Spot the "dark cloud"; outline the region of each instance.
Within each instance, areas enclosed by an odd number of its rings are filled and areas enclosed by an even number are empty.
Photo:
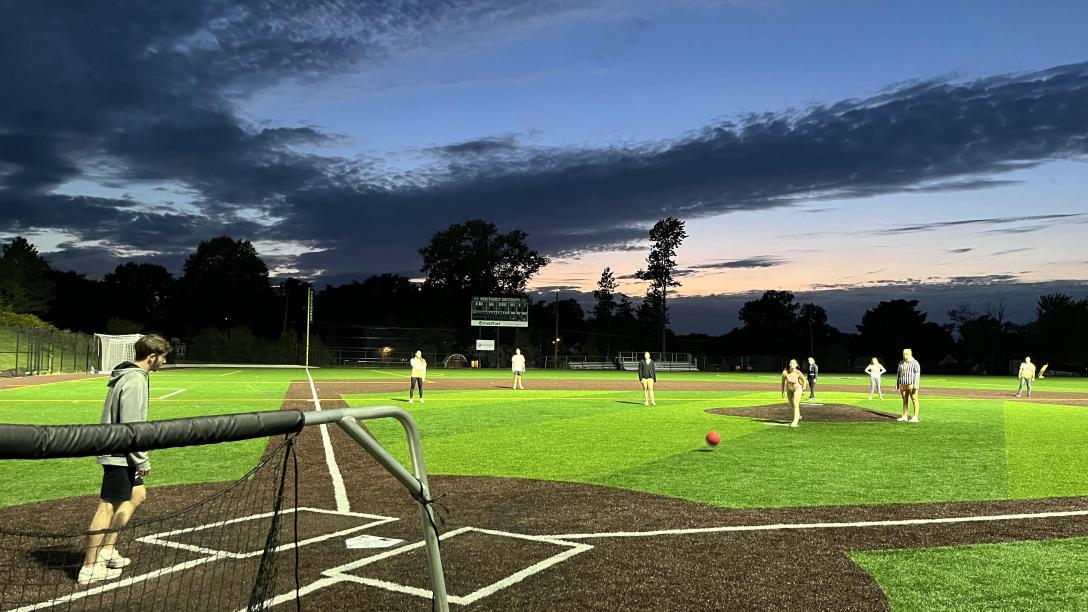
[[[922,232],[959,227],[980,225],[984,226],[1013,224],[1028,221],[1043,221],[1054,222],[1088,216],[1084,213],[1068,213],[1064,214],[1054,214],[1012,217],[984,218],[945,221],[903,226],[878,230],[872,233],[881,234],[900,234]],[[983,233],[1017,233],[1025,231],[1034,231],[1045,228],[1047,225],[1031,225],[988,230]]]
[[[775,257],[767,256],[758,256],[736,260],[720,261],[688,266],[693,269],[731,269],[764,268],[777,266],[789,263],[788,261]]]
[[[1023,247],[1021,248],[1015,248],[998,251],[992,254],[992,256],[1000,256],[1017,253],[1035,250],[1034,247]]]
[[[277,0],[258,3],[182,0],[137,3],[114,1],[81,4],[46,2],[9,3],[0,22],[0,82],[20,86],[0,88],[0,232],[53,228],[92,242],[106,236],[116,247],[173,254],[201,239],[227,231],[240,238],[316,242],[328,250],[298,257],[297,266],[334,275],[416,269],[418,248],[439,228],[477,216],[530,231],[532,245],[548,253],[569,255],[631,247],[645,241],[647,225],[668,213],[688,219],[872,194],[978,189],[1008,183],[997,175],[1055,160],[1079,158],[1088,153],[1088,62],[970,81],[930,80],[898,86],[875,96],[781,113],[751,115],[717,123],[675,140],[610,147],[539,148],[503,135],[437,147],[433,165],[413,172],[385,171],[377,162],[306,154],[305,148],[334,137],[313,126],[269,126],[252,123],[244,113],[246,97],[271,84],[329,78],[419,47],[452,48],[488,30],[505,32],[585,6],[574,0],[360,3]],[[192,202],[174,212],[135,209],[131,200],[60,196],[53,191],[68,180],[89,175],[127,190],[136,182],[182,185]],[[991,231],[1024,232],[1035,226],[1016,225]],[[1019,222],[1063,219],[1051,215],[1022,218]]]
[[[958,254],[962,254],[973,251],[975,249],[967,247],[969,248],[960,248],[948,250],[949,253]]]

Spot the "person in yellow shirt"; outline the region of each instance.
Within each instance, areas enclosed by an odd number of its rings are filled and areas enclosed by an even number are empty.
[[[409,403],[414,402],[413,395],[414,391],[418,387],[420,403],[425,403],[424,396],[424,384],[426,379],[427,363],[421,352],[417,350],[414,356],[410,361],[411,371],[410,392]]]
[[[1025,357],[1024,361],[1020,364],[1018,373],[1019,379],[1019,386],[1016,395],[1017,398],[1021,397],[1021,394],[1026,384],[1028,398],[1032,397],[1032,383],[1035,377],[1036,371],[1036,367],[1031,361],[1031,357]]]

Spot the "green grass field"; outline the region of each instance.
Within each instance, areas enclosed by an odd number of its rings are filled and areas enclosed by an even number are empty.
[[[590,483],[668,496],[729,508],[821,506],[1088,496],[1088,417],[1084,407],[1032,404],[1002,400],[942,397],[936,392],[924,393],[922,423],[807,423],[795,430],[744,418],[707,414],[705,409],[780,403],[776,374],[664,373],[662,380],[764,383],[767,391],[660,391],[657,408],[645,408],[630,372],[532,372],[527,384],[540,379],[631,380],[631,391],[513,391],[497,388],[481,391],[443,391],[441,382],[464,378],[493,378],[506,383],[506,371],[433,371],[427,404],[404,404],[404,393],[346,396],[350,406],[398,405],[409,409],[420,425],[429,469],[432,474],[498,476]],[[1083,576],[1088,574],[1088,542],[1076,539],[942,549],[857,552],[851,557],[875,577],[897,610],[964,609],[1084,609],[1088,604]],[[199,370],[169,370],[152,376],[152,419],[279,409],[290,381],[306,378],[303,370]],[[105,390],[102,378],[0,390],[0,422],[32,424],[97,423]],[[96,493],[99,471],[92,459],[0,463],[0,507]],[[229,444],[155,451],[153,486],[228,480],[241,476],[262,453],[264,439]],[[829,374],[822,383],[857,387],[857,391],[823,392],[820,400],[892,412],[898,411],[898,399],[867,400],[867,377]],[[1015,389],[1015,378],[924,377],[927,388]],[[312,370],[316,380],[405,380],[401,370],[321,370]],[[402,433],[393,422],[373,422],[367,426],[402,461],[408,460]],[[1048,379],[1038,383],[1036,390],[1088,393],[1088,380]],[[723,442],[712,452],[704,452],[706,431],[720,431]],[[965,584],[988,584],[986,589],[964,589]],[[1010,564],[1014,564],[1016,580],[1006,580]]]

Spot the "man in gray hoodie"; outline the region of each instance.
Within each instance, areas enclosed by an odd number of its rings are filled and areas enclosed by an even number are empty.
[[[103,476],[98,507],[88,529],[90,533],[83,566],[77,581],[82,585],[118,578],[130,561],[116,550],[117,531],[125,526],[137,508],[147,498],[143,480],[151,471],[146,451],[97,457],[97,463],[103,466]],[[121,363],[115,367],[108,383],[108,390],[100,422],[104,424],[147,422],[149,396],[149,373],[157,370],[164,364],[171,347],[167,340],[157,335],[145,335],[135,343],[134,361]]]

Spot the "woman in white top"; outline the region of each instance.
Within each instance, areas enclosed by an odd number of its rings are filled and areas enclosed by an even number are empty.
[[[526,362],[525,358],[521,353],[520,348],[516,348],[514,357],[512,355],[511,362],[512,370],[514,378],[513,389],[515,390],[520,389],[524,390],[523,381],[523,377],[526,367]]]
[[[863,370],[870,376],[871,382],[869,399],[872,400],[874,391],[878,394],[879,399],[883,400],[881,385],[881,375],[887,371],[885,367],[879,363],[878,357],[873,357],[870,364]]]
[[[420,403],[425,403],[423,386],[426,378],[427,362],[420,351],[416,351],[413,358],[410,360],[411,374],[409,403],[413,403],[413,393],[418,388]]]
[[[788,400],[793,410],[793,419],[790,425],[792,427],[798,427],[801,417],[799,408],[800,402],[807,385],[807,379],[804,373],[802,373],[796,359],[791,359],[786,370],[782,371],[782,393],[783,397],[787,397],[788,391]]]

